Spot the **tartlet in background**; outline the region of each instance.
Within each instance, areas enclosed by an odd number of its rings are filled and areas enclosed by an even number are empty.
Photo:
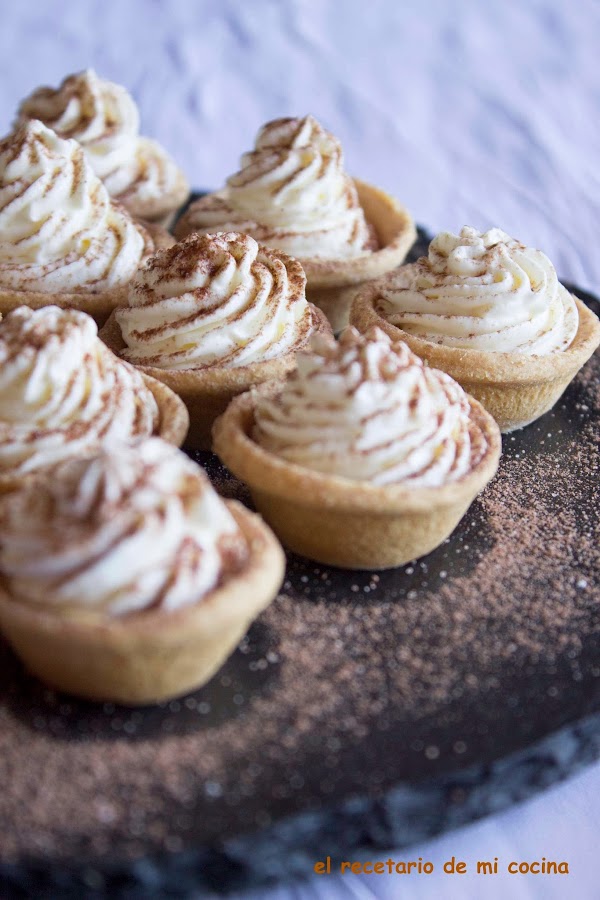
[[[63,140],[39,121],[25,122],[0,142],[0,313],[23,305],[38,308],[49,305],[78,309],[89,314],[101,325],[113,309],[125,300],[128,284],[143,261],[155,252],[157,243],[168,246],[172,239],[157,226],[153,226],[154,239],[144,227],[132,219],[126,210],[112,202],[103,184],[94,173],[81,148],[74,140]]]
[[[307,298],[324,310],[336,332],[347,324],[351,300],[358,286],[391,270],[402,263],[416,236],[415,226],[411,216],[397,200],[378,188],[348,176],[344,169],[341,144],[311,116],[273,120],[262,127],[257,136],[254,150],[242,156],[241,170],[229,178],[224,189],[193,201],[174,227],[179,239],[193,232],[238,231],[250,234],[261,243],[291,255],[300,261],[307,275]]]
[[[40,87],[21,102],[18,113],[18,122],[34,119],[40,120],[60,136],[77,140],[82,146],[95,172],[104,183],[112,198],[127,208],[133,217],[169,226],[176,212],[189,196],[189,187],[185,176],[164,148],[156,141],[139,135],[140,115],[134,100],[124,87],[100,78],[92,69],[67,76],[58,88]]]

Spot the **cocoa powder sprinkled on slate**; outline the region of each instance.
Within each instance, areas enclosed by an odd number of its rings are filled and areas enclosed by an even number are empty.
[[[600,360],[596,356],[552,412],[520,434],[504,436],[505,453],[496,479],[474,504],[451,539],[431,555],[390,573],[347,573],[291,557],[282,594],[253,627],[239,649],[210,684],[190,696],[153,708],[135,709],[89,704],[53,693],[25,674],[6,646],[0,645],[3,675],[0,691],[0,808],[0,858],[13,859],[22,854],[57,857],[130,857],[157,850],[174,851],[266,825],[280,815],[322,806],[363,790],[376,795],[404,778],[414,780],[503,755],[600,706],[600,663],[597,650],[600,555],[599,526]],[[248,496],[219,464],[211,464],[215,484],[227,495]]]

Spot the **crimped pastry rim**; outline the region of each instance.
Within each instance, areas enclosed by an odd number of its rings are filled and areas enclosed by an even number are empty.
[[[452,506],[468,497],[473,497],[491,480],[497,469],[501,451],[501,436],[495,421],[479,402],[468,396],[471,417],[486,437],[487,446],[483,456],[469,472],[456,481],[437,487],[410,487],[401,484],[382,486],[317,472],[287,461],[264,449],[249,436],[254,422],[255,394],[273,394],[282,388],[281,382],[270,382],[235,398],[213,426],[213,449],[226,466],[252,489],[275,495],[282,495],[288,500],[308,507],[321,506],[359,512],[369,512],[392,515],[403,512],[434,512],[436,507]]]
[[[157,403],[159,414],[158,430],[155,436],[179,448],[184,443],[190,424],[188,409],[182,399],[170,387],[142,371],[141,377]]]
[[[126,348],[114,310],[99,332],[99,337],[118,358],[153,378],[169,385],[173,390],[194,391],[231,389],[238,391],[248,389],[252,384],[282,377],[295,367],[297,353],[306,348],[311,336],[318,333],[332,334],[331,327],[324,313],[317,307],[310,303],[314,326],[305,343],[280,356],[238,367],[214,366],[189,369],[174,369],[140,365],[123,359],[120,351]]]
[[[513,352],[496,352],[453,348],[431,342],[406,332],[383,317],[375,308],[375,304],[387,282],[385,277],[361,289],[354,298],[350,314],[350,323],[363,333],[373,326],[379,327],[393,340],[402,340],[417,355],[431,366],[450,373],[455,380],[478,384],[525,385],[548,381],[556,381],[574,375],[591,356],[600,343],[600,321],[590,309],[580,299],[573,295],[579,316],[578,330],[571,345],[564,350],[558,350],[542,356],[527,356]]]
[[[207,632],[217,631],[225,624],[258,615],[276,595],[283,580],[285,567],[285,555],[275,535],[258,514],[251,512],[236,500],[223,500],[247,539],[250,547],[250,557],[244,568],[194,603],[172,610],[140,610],[123,617],[111,617],[85,609],[59,612],[21,600],[10,593],[3,579],[0,579],[0,606],[8,607],[10,616],[19,610],[21,618],[30,619],[52,631],[69,629],[75,641],[93,629],[106,641],[128,640],[137,634],[142,640],[159,628],[162,634],[177,633],[183,629],[202,627],[206,619]],[[279,580],[277,588],[271,586]]]

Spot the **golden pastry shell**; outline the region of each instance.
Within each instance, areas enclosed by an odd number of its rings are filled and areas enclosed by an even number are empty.
[[[77,610],[71,616],[36,607],[10,595],[5,583],[0,582],[0,628],[29,671],[53,688],[84,698],[133,705],[149,704],[182,695],[205,684],[233,651],[251,623],[274,598],[283,580],[285,559],[280,545],[261,519],[234,501],[225,501],[249,543],[250,557],[242,571],[230,577],[195,603],[174,611],[146,610],[126,616],[110,618]]]
[[[600,343],[600,322],[591,310],[578,298],[574,298],[579,316],[579,327],[573,342],[567,349],[540,356],[527,356],[519,353],[489,352],[458,349],[436,344],[405,332],[385,319],[375,308],[386,279],[382,279],[362,289],[354,298],[350,315],[350,323],[363,333],[374,325],[382,329],[393,341],[402,340],[428,365],[446,372],[491,413],[503,433],[525,427],[553,407],[579,370],[591,356]]]
[[[254,390],[236,398],[215,424],[213,434],[215,452],[234,475],[249,486],[255,505],[285,546],[297,553],[325,564],[354,569],[382,569],[401,565],[433,550],[452,532],[473,500],[495,474],[501,452],[501,438],[495,422],[477,401],[470,398],[472,420],[484,436],[487,445],[483,455],[464,477],[439,487],[411,487],[402,484],[379,486],[321,473],[290,463],[262,448],[251,436],[253,426],[256,395]],[[267,394],[276,393],[282,386],[276,384],[263,386],[257,391]]]

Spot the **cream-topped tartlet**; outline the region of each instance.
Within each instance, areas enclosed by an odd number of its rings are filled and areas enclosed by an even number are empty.
[[[177,444],[183,441],[188,426],[187,414],[180,400],[165,386],[145,376],[110,352],[98,338],[95,322],[83,313],[50,306],[38,310],[22,307],[11,312],[0,321],[0,490],[18,487],[33,474],[58,462],[94,452],[100,446],[157,435]]]
[[[123,208],[113,204],[103,184],[94,173],[81,148],[75,140],[63,140],[39,121],[32,121],[19,126],[17,130],[0,141],[0,311],[4,312],[24,304],[36,308],[50,304],[81,309],[103,323],[113,307],[124,299],[127,286],[143,261],[156,249],[154,241],[148,232],[131,218]]]
[[[457,235],[443,232],[431,241],[428,255],[375,282],[355,297],[350,321],[363,332],[376,324],[395,339],[404,339],[414,352],[433,366],[446,371],[494,415],[503,432],[528,425],[554,405],[576,373],[600,343],[600,324],[594,314],[562,285],[550,260],[540,251],[527,247],[497,228],[481,233],[467,226]]]
[[[126,207],[133,216],[166,224],[173,214],[186,200],[190,190],[185,177],[175,162],[158,142],[139,135],[140,117],[136,103],[124,87],[100,78],[92,69],[67,76],[58,88],[41,87],[23,100],[19,108],[19,121],[39,119],[61,137],[75,139],[82,146],[93,169],[113,198]]]
[[[202,470],[177,449],[156,438],[129,444],[115,444],[85,458],[66,460],[50,468],[18,492],[0,501],[0,624],[5,635],[31,671],[54,687],[89,698],[142,704],[182,694],[206,682],[237,644],[252,619],[274,598],[283,576],[284,560],[280,547],[264,524],[235,502],[225,503],[217,494]]]
[[[401,342],[393,342],[377,328],[363,336],[350,327],[343,332],[338,342],[319,336],[313,339],[310,351],[299,354],[297,370],[278,384],[266,385],[236,399],[214,426],[215,450],[230,470],[250,486],[256,506],[286,545],[311,559],[352,568],[383,568],[398,565],[429,552],[450,534],[476,495],[494,475],[500,454],[500,437],[495,421],[446,374],[427,367]]]
[[[337,344],[324,337],[314,338],[310,353],[299,354],[297,369],[275,396],[257,396],[255,406],[255,426],[251,435],[262,448],[288,462],[319,472],[376,485],[403,483],[414,487],[427,486],[434,487],[463,477],[477,460],[472,452],[468,398],[458,384],[442,373],[422,366],[405,344],[393,345],[382,332],[373,331],[366,340],[353,330],[345,329]]]
[[[305,299],[305,276],[299,263],[286,254],[259,245],[251,236],[235,232],[210,235],[194,235],[157,254],[138,272],[130,287],[128,305],[117,309],[100,335],[115,352],[147,373],[165,382],[185,400],[191,419],[190,441],[196,446],[210,448],[212,423],[232,397],[255,384],[283,376],[295,366],[296,355],[316,330],[331,331],[323,315]]]
[[[482,234],[466,226],[459,234],[441,233],[431,241],[428,255],[396,272],[382,291],[378,307],[388,321],[407,333],[446,347],[491,352],[516,352],[528,355],[542,355],[567,348],[572,344],[578,329],[578,313],[575,299],[559,282],[553,265],[541,251],[526,247],[496,227]]]
[[[236,231],[250,234],[261,243],[299,258],[306,273],[309,299],[324,307],[336,331],[347,322],[348,302],[343,289],[380,275],[401,263],[415,238],[414,224],[408,213],[393,199],[378,189],[350,178],[345,170],[341,143],[312,116],[278,119],[268,123],[259,130],[253,150],[243,155],[240,170],[228,178],[224,189],[194,201],[176,225],[176,233],[180,238],[192,232]]]
[[[300,119],[281,119],[268,123],[259,130],[253,150],[242,156],[240,171],[229,177],[223,190],[203,197],[193,203],[178,225],[178,233],[226,231],[236,231],[250,234],[263,244],[285,252],[299,259],[335,259],[356,257],[377,249],[377,236],[368,225],[354,184],[344,169],[341,143],[311,116]]]

